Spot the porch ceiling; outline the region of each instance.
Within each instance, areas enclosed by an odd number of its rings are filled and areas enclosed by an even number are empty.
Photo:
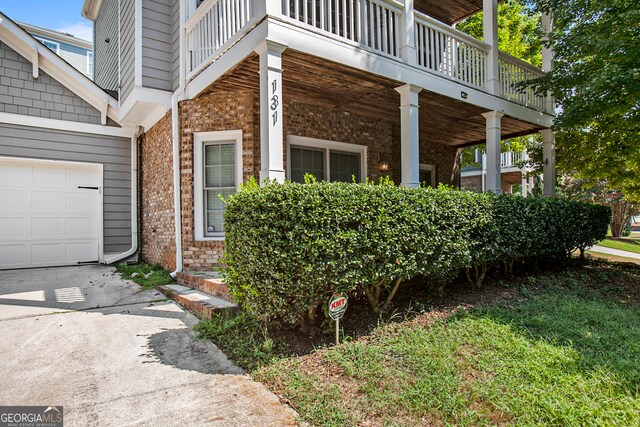
[[[286,50],[282,56],[283,78],[283,95],[285,103],[292,99],[298,101],[331,109],[338,109],[356,114],[370,116],[391,121],[399,127],[400,121],[400,112],[399,108],[400,96],[395,90],[401,83],[291,50]],[[421,140],[453,146],[461,147],[484,143],[485,139],[485,119],[481,114],[489,111],[464,102],[439,95],[424,89],[420,94],[420,126]],[[219,90],[228,90],[249,89],[259,92],[259,59],[257,55],[252,55],[236,68],[210,86],[203,94]],[[535,125],[505,116],[503,120],[502,139],[536,133],[540,128]]]
[[[414,4],[414,8],[449,25],[474,14],[482,10],[483,0],[415,0]]]

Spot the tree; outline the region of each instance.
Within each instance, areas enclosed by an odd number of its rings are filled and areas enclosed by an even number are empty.
[[[613,213],[611,231],[614,236],[619,236],[631,213],[636,210],[640,199],[640,63],[640,5],[637,0],[534,0],[534,10],[550,12],[554,18],[554,29],[547,35],[555,53],[553,71],[542,78],[531,83],[554,96],[558,105],[558,116],[556,120],[558,169],[566,174],[570,174],[592,200],[610,205]]]
[[[526,5],[525,0],[506,0],[498,4],[498,48],[502,51],[539,67],[541,63],[541,50],[542,42],[539,26],[539,14],[533,13]],[[483,40],[483,13],[479,12],[459,23],[456,28],[479,40]]]

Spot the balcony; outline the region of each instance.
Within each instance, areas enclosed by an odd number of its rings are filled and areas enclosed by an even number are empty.
[[[499,96],[504,99],[538,111],[546,111],[545,97],[535,93],[532,89],[518,90],[517,83],[543,75],[541,70],[525,62],[499,51],[496,67],[489,67],[491,47],[433,18],[415,10],[405,10],[404,4],[393,0],[248,0],[205,0],[197,9],[190,11],[185,25],[187,57],[187,80],[192,79],[224,52],[232,46],[267,16],[373,53],[465,86]],[[490,68],[496,69],[498,88],[492,90],[489,80]],[[407,44],[406,25],[413,25],[413,40]]]

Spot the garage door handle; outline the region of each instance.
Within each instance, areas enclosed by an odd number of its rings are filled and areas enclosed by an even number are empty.
[[[99,190],[99,187],[93,187],[81,186],[76,187],[79,189],[86,189],[95,190]]]

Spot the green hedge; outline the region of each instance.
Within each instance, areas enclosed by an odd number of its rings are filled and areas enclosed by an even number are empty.
[[[253,181],[227,200],[225,216],[226,246],[224,259],[226,280],[236,300],[260,318],[294,324],[313,320],[319,307],[323,307],[331,292],[365,293],[374,311],[387,308],[398,288],[405,280],[418,277],[441,287],[462,271],[470,271],[469,278],[479,284],[489,266],[500,262],[540,257],[566,257],[571,251],[591,245],[606,235],[609,214],[607,208],[555,199],[540,199],[480,194],[445,188],[406,189],[383,181],[379,185],[338,183],[270,184],[261,188]]]

